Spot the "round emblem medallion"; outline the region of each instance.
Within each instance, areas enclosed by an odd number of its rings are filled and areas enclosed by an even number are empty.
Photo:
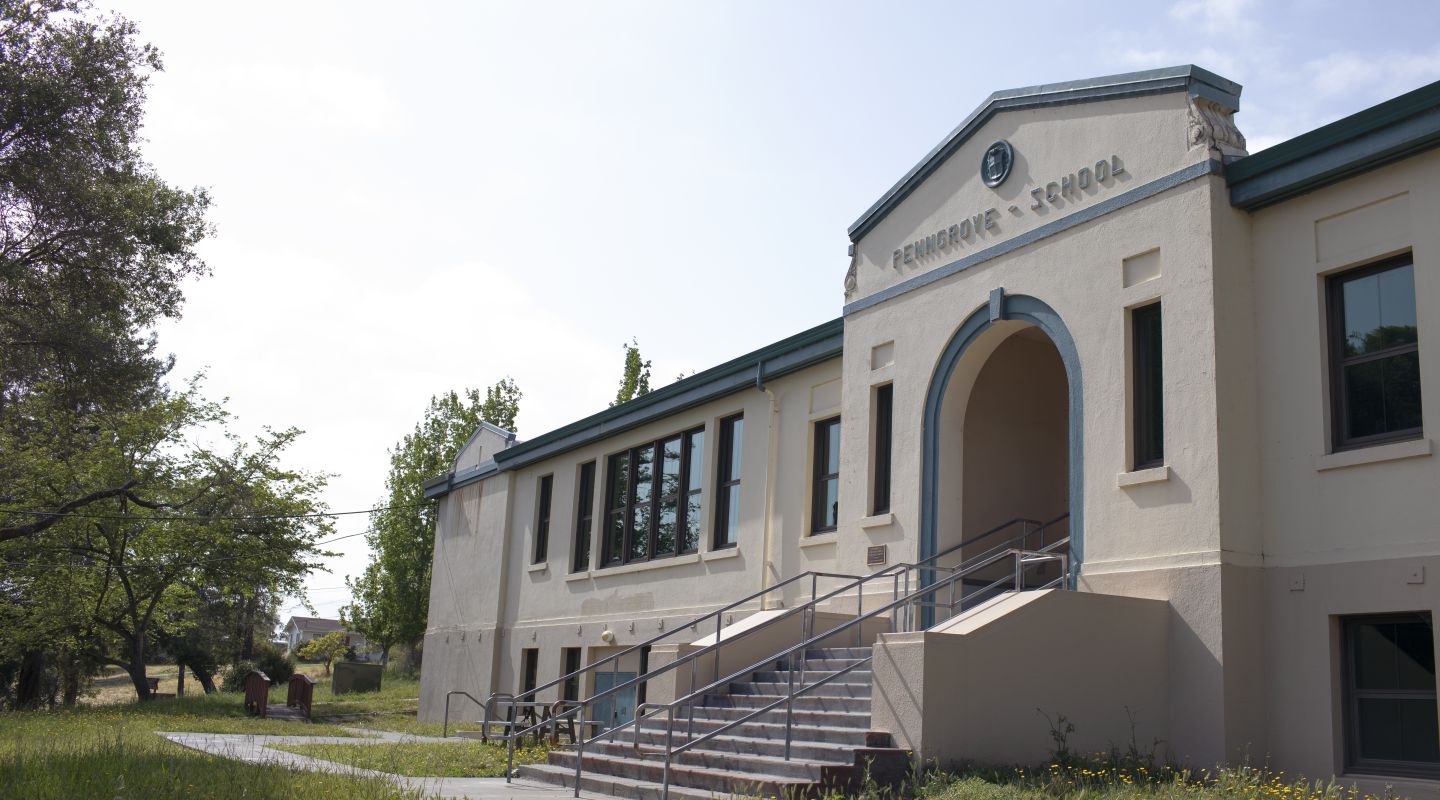
[[[1014,160],[1013,148],[1008,141],[1001,139],[991,144],[984,153],[980,171],[983,182],[988,187],[993,188],[998,186],[1005,181],[1009,174]]]

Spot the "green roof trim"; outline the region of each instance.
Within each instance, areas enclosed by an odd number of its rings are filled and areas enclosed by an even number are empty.
[[[1251,212],[1440,145],[1440,82],[1435,82],[1225,165],[1225,174],[1233,205]]]
[[[502,471],[517,469],[612,436],[747,388],[760,387],[768,380],[838,357],[843,351],[844,317],[835,319],[638,397],[496,453],[493,468],[487,464],[466,473],[438,476],[425,483],[425,497],[430,498],[442,496],[456,489]]]

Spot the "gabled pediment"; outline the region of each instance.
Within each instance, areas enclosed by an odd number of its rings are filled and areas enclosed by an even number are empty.
[[[1231,119],[1239,107],[1240,85],[1198,67],[1183,66],[1001,91],[987,99],[849,227],[853,258],[846,284],[846,304],[853,304],[924,273],[1049,226],[1071,215],[1088,213],[1126,193],[1192,168],[1244,154],[1244,140]]]

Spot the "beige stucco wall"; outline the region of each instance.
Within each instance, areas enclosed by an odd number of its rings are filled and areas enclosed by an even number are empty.
[[[608,630],[616,647],[639,643],[789,576],[810,569],[831,569],[834,546],[806,540],[813,421],[838,414],[840,399],[840,360],[835,359],[767,382],[764,390],[749,389],[523,468],[500,474],[441,500],[420,710],[423,719],[439,719],[446,690],[463,688],[481,697],[518,688],[519,650],[538,647],[540,685],[560,676],[563,647],[583,647],[587,664],[610,645],[600,638]],[[606,459],[610,454],[698,427],[705,428],[705,459],[699,552],[628,566],[569,571],[577,513],[579,467],[597,460],[592,564],[598,564]],[[711,550],[720,419],[744,413],[740,526],[737,547]],[[541,564],[531,564],[538,478],[553,475],[548,558]],[[670,641],[686,641],[706,634],[698,630]],[[728,616],[726,624],[745,617],[744,609]],[[822,592],[838,581],[820,582]],[[775,601],[799,596],[791,595],[776,594]]]
[[[1162,601],[1054,590],[1006,595],[922,633],[883,634],[875,649],[872,724],[876,730],[891,732],[902,745],[943,764],[966,760],[992,764],[1041,764],[1055,747],[1049,732],[1062,716],[1076,727],[1068,742],[1074,752],[1091,753],[1129,745],[1133,731],[1136,745],[1147,750],[1157,740],[1168,740],[1166,644],[1169,609]]]

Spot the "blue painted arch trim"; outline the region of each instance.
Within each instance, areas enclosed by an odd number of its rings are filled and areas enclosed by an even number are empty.
[[[989,302],[969,315],[954,334],[939,359],[926,394],[922,436],[921,559],[926,558],[938,551],[939,458],[941,442],[940,416],[949,383],[966,350],[994,323],[1001,320],[1014,320],[1029,323],[1043,331],[1057,348],[1065,368],[1068,392],[1068,458],[1071,552],[1071,583],[1076,580],[1084,552],[1083,435],[1083,396],[1080,359],[1073,338],[1058,313],[1042,300],[1026,295],[1005,295],[1002,288],[990,294]]]

